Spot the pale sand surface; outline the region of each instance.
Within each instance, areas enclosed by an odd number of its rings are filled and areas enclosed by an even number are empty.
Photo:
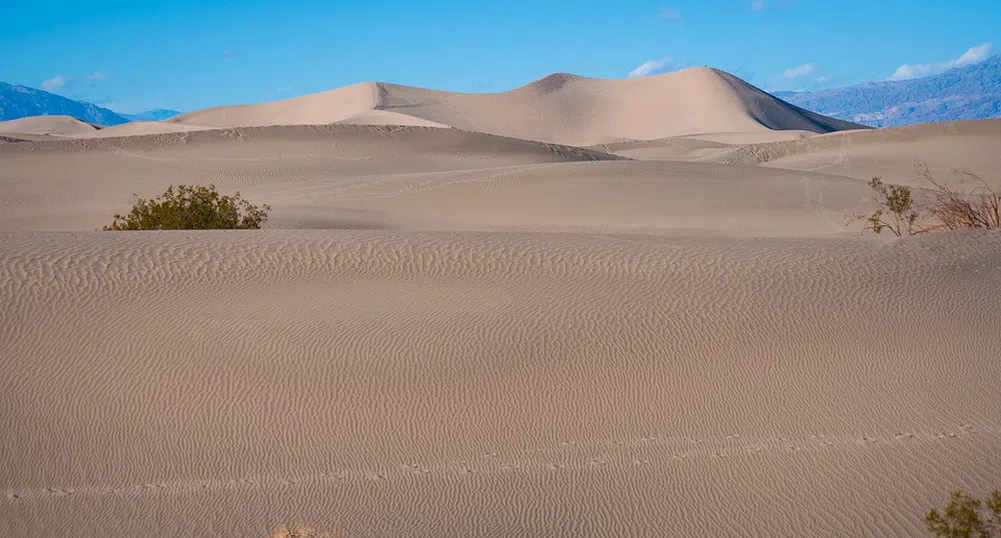
[[[694,139],[690,137],[671,137],[662,139],[648,140],[629,140],[596,145],[591,147],[600,151],[611,153],[633,159],[648,160],[696,161],[718,156],[729,156],[735,149],[733,145],[720,142]]]
[[[151,137],[0,145],[0,183],[6,195],[0,206],[0,230],[95,230],[111,222],[109,216],[130,206],[133,193],[147,198],[160,193],[173,183],[212,182],[225,191],[239,190],[250,199],[273,206],[271,226],[282,228],[375,228],[441,230],[516,230],[805,236],[850,234],[841,224],[842,216],[868,195],[865,183],[828,175],[745,166],[696,163],[624,161],[590,162],[618,158],[601,152],[442,129],[402,127],[332,126],[241,129]]]
[[[812,136],[764,131],[750,146],[694,139],[624,140],[586,149],[437,127],[344,125],[228,128],[136,136],[0,143],[0,534],[7,536],[263,536],[279,524],[301,521],[351,537],[584,536],[921,536],[924,513],[958,487],[979,494],[1001,485],[1001,334],[1001,234],[956,232],[895,241],[858,238],[840,220],[869,196],[866,174],[882,165],[901,177],[910,173],[911,153],[931,152],[935,166],[1000,166],[995,123]],[[177,183],[212,184],[274,207],[268,229],[257,231],[106,233],[93,231],[130,206],[132,192],[148,198]],[[855,169],[831,162],[834,137],[846,137]],[[566,79],[552,91],[590,80]]]
[[[78,138],[106,138],[132,136],[154,135],[158,134],[179,133],[211,129],[207,127],[188,125],[174,124],[162,122],[149,121],[145,122],[133,122],[110,127],[106,127],[99,130],[73,135]]]
[[[0,527],[6,536],[189,535],[209,528],[221,536],[259,536],[280,522],[303,520],[353,536],[518,536],[919,535],[923,512],[956,487],[983,492],[1001,479],[1001,414],[998,318],[1001,295],[1001,237],[995,234],[942,235],[889,244],[856,240],[676,239],[613,235],[308,231],[9,234],[0,239],[3,305],[0,412],[4,451],[0,471]]]
[[[395,112],[384,110],[366,110],[348,118],[335,123],[354,125],[394,125],[417,126],[447,128],[450,126],[443,124]]]
[[[823,133],[862,126],[812,113],[784,102],[724,72],[707,68],[693,68],[673,73],[632,79],[606,80],[559,73],[507,92],[491,94],[466,94],[380,83],[363,83],[316,94],[270,103],[212,108],[172,118],[167,122],[218,127],[348,122],[385,124],[385,116],[371,112],[390,112],[439,125],[534,140],[576,145],[593,145],[629,139],[646,140],[700,133],[761,133],[783,130]]]
[[[998,154],[998,144],[1001,139],[1001,119],[993,119],[918,125],[894,129],[840,132],[818,136],[803,140],[749,145],[733,149],[728,153],[713,154],[710,161],[752,164],[820,172],[864,179],[879,175],[889,182],[913,185],[920,185],[913,171],[914,160],[924,160],[931,170],[942,177],[948,176],[951,169],[966,167],[996,181],[1001,179],[998,173],[1001,158]]]
[[[685,138],[712,142],[718,142],[730,145],[739,145],[756,144],[770,142],[781,142],[807,139],[818,135],[818,133],[804,130],[781,130],[773,131],[769,131],[722,133],[710,133],[686,135]]]
[[[36,116],[0,122],[0,134],[13,135],[39,135],[70,136],[94,133],[99,127],[68,116]]]

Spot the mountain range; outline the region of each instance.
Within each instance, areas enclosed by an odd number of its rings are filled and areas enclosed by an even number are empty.
[[[91,103],[71,99],[39,89],[10,84],[0,81],[0,121],[14,120],[26,117],[63,115],[72,117],[84,122],[105,126],[112,126],[137,121],[158,121],[178,115],[180,112],[169,110],[154,110],[131,115],[118,113]]]
[[[776,96],[798,106],[829,116],[875,127],[894,127],[922,123],[971,119],[985,119],[1001,117],[1001,55],[997,55],[980,63],[952,69],[940,74],[910,80],[873,82],[847,87],[807,92],[775,92]]]
[[[153,109],[155,110],[146,111],[134,114],[120,114],[125,118],[132,122],[141,121],[162,121],[182,114],[178,111],[166,109]]]

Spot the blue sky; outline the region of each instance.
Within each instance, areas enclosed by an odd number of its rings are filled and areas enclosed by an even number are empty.
[[[10,2],[0,12],[0,79],[96,103],[125,113],[161,107],[188,111],[209,106],[268,101],[316,92],[362,81],[383,81],[455,91],[487,92],[508,90],[557,71],[611,79],[653,74],[688,66],[708,65],[726,70],[768,90],[828,87],[932,73],[1001,52],[1001,0],[639,0],[616,2],[590,0],[534,2],[506,1],[397,1],[359,2],[291,0],[283,1],[96,0],[88,2],[53,0],[45,2]]]

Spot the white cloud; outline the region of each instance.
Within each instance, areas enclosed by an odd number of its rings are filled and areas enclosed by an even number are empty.
[[[69,79],[68,77],[58,74],[53,77],[42,82],[40,87],[44,90],[49,91],[54,91],[60,89],[65,86]]]
[[[752,0],[749,5],[750,11],[759,12],[767,10],[782,10],[794,7],[799,4],[799,0]]]
[[[659,16],[666,19],[677,19],[681,17],[681,13],[678,9],[668,8],[661,12]]]
[[[671,57],[663,57],[659,59],[647,60],[628,73],[629,78],[642,77],[662,70],[668,65],[672,64],[673,60]]]
[[[787,79],[792,79],[811,74],[816,71],[816,67],[811,62],[803,65],[785,70],[782,76]]]
[[[92,81],[97,80],[102,80],[108,77],[107,72],[102,71],[98,71],[88,75],[87,79]]]
[[[993,43],[987,42],[978,46],[972,47],[957,59],[954,63],[956,67],[968,65],[981,62],[989,57],[991,52],[992,44]]]
[[[930,74],[934,71],[947,69],[945,68],[940,68],[938,64],[924,64],[916,65],[904,64],[897,68],[889,80],[904,80],[918,78]]]
[[[817,79],[817,83],[821,85],[826,84],[830,79],[826,76],[822,76]]]
[[[895,72],[891,75],[890,80],[907,80],[933,74],[937,74],[952,68],[978,63],[988,58],[990,54],[993,43],[987,42],[971,48],[964,53],[957,59],[943,62],[924,64],[904,64],[897,68]]]

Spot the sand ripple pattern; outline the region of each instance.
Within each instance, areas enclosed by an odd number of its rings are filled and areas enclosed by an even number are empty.
[[[10,234],[0,237],[0,533],[7,535],[187,535],[210,528],[231,536],[261,536],[280,522],[303,520],[353,536],[530,536],[913,535],[921,533],[921,514],[955,486],[980,491],[1001,483],[1001,360],[1001,301],[1001,235],[957,234],[886,243],[853,240],[689,239],[638,235],[269,230],[257,232]]]

